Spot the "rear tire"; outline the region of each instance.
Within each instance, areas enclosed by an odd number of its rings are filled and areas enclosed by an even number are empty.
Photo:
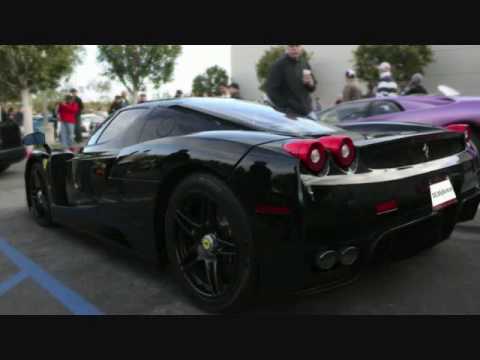
[[[175,275],[198,307],[210,313],[218,313],[235,312],[245,307],[252,299],[256,283],[256,265],[252,233],[249,219],[242,205],[225,183],[208,174],[198,173],[187,178],[175,189],[169,203],[165,219],[166,241],[167,253]]]
[[[28,180],[29,212],[40,226],[47,227],[51,227],[54,225],[52,220],[51,209],[51,201],[48,193],[47,182],[43,167],[40,163],[34,163],[31,169]]]
[[[9,165],[1,165],[0,168],[0,173],[4,172],[6,170],[11,166]]]

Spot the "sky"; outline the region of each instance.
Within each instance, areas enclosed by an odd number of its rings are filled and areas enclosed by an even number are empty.
[[[155,98],[162,95],[166,92],[173,96],[177,89],[181,89],[185,93],[190,93],[193,79],[198,75],[202,73],[210,66],[218,65],[227,70],[229,76],[231,72],[230,51],[231,45],[183,45],[182,55],[177,60],[177,64],[175,68],[174,79],[171,83],[165,84],[158,90],[154,90],[152,87],[147,85],[148,94],[149,98]],[[103,65],[97,62],[97,45],[84,45],[85,53],[82,64],[77,67],[65,86],[78,88],[84,101],[98,100],[99,94],[85,88],[94,81],[104,81],[108,79],[102,75],[104,69]],[[122,84],[112,80],[112,92],[107,95],[112,98],[121,92],[124,88]]]

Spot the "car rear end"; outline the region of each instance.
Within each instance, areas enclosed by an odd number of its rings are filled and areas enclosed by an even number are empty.
[[[471,152],[464,134],[431,129],[417,134],[367,136],[363,134],[344,134],[324,136],[316,139],[294,139],[280,143],[262,145],[263,149],[286,154],[297,160],[296,167],[298,189],[296,203],[272,192],[287,192],[274,182],[270,198],[274,203],[268,208],[270,219],[261,214],[260,226],[262,234],[272,233],[275,240],[271,240],[269,248],[273,250],[273,243],[282,244],[281,251],[270,258],[263,270],[264,275],[270,278],[277,277],[277,285],[288,284],[289,288],[302,289],[307,292],[329,289],[347,283],[356,277],[363,265],[379,258],[404,258],[448,239],[458,222],[471,220],[475,217],[480,200],[479,175],[479,163],[477,154]],[[296,191],[290,185],[290,193]]]
[[[14,163],[22,161],[26,155],[25,147],[23,146],[22,141],[20,129],[17,124],[11,121],[6,121],[1,123],[0,124],[0,168],[4,168]]]

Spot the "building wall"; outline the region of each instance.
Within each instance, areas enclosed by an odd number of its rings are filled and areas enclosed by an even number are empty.
[[[458,90],[464,95],[480,95],[480,45],[433,45],[436,61],[426,69],[426,85],[431,93],[435,92],[438,85],[445,84]],[[306,50],[315,53],[311,65],[319,84],[317,91],[314,95],[319,97],[323,106],[330,106],[341,94],[344,82],[344,74],[346,69],[353,67],[353,52],[358,45],[305,45]],[[250,100],[258,100],[262,99],[262,94],[258,88],[259,84],[256,74],[255,65],[263,54],[271,45],[232,45],[232,79],[240,84],[243,97]]]

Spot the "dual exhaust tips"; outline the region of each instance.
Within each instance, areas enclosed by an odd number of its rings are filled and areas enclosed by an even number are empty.
[[[318,254],[315,259],[315,264],[318,269],[325,271],[331,270],[338,264],[345,266],[351,266],[355,264],[358,260],[360,256],[360,250],[356,247],[347,247],[337,252],[337,251],[332,250],[325,251]]]

